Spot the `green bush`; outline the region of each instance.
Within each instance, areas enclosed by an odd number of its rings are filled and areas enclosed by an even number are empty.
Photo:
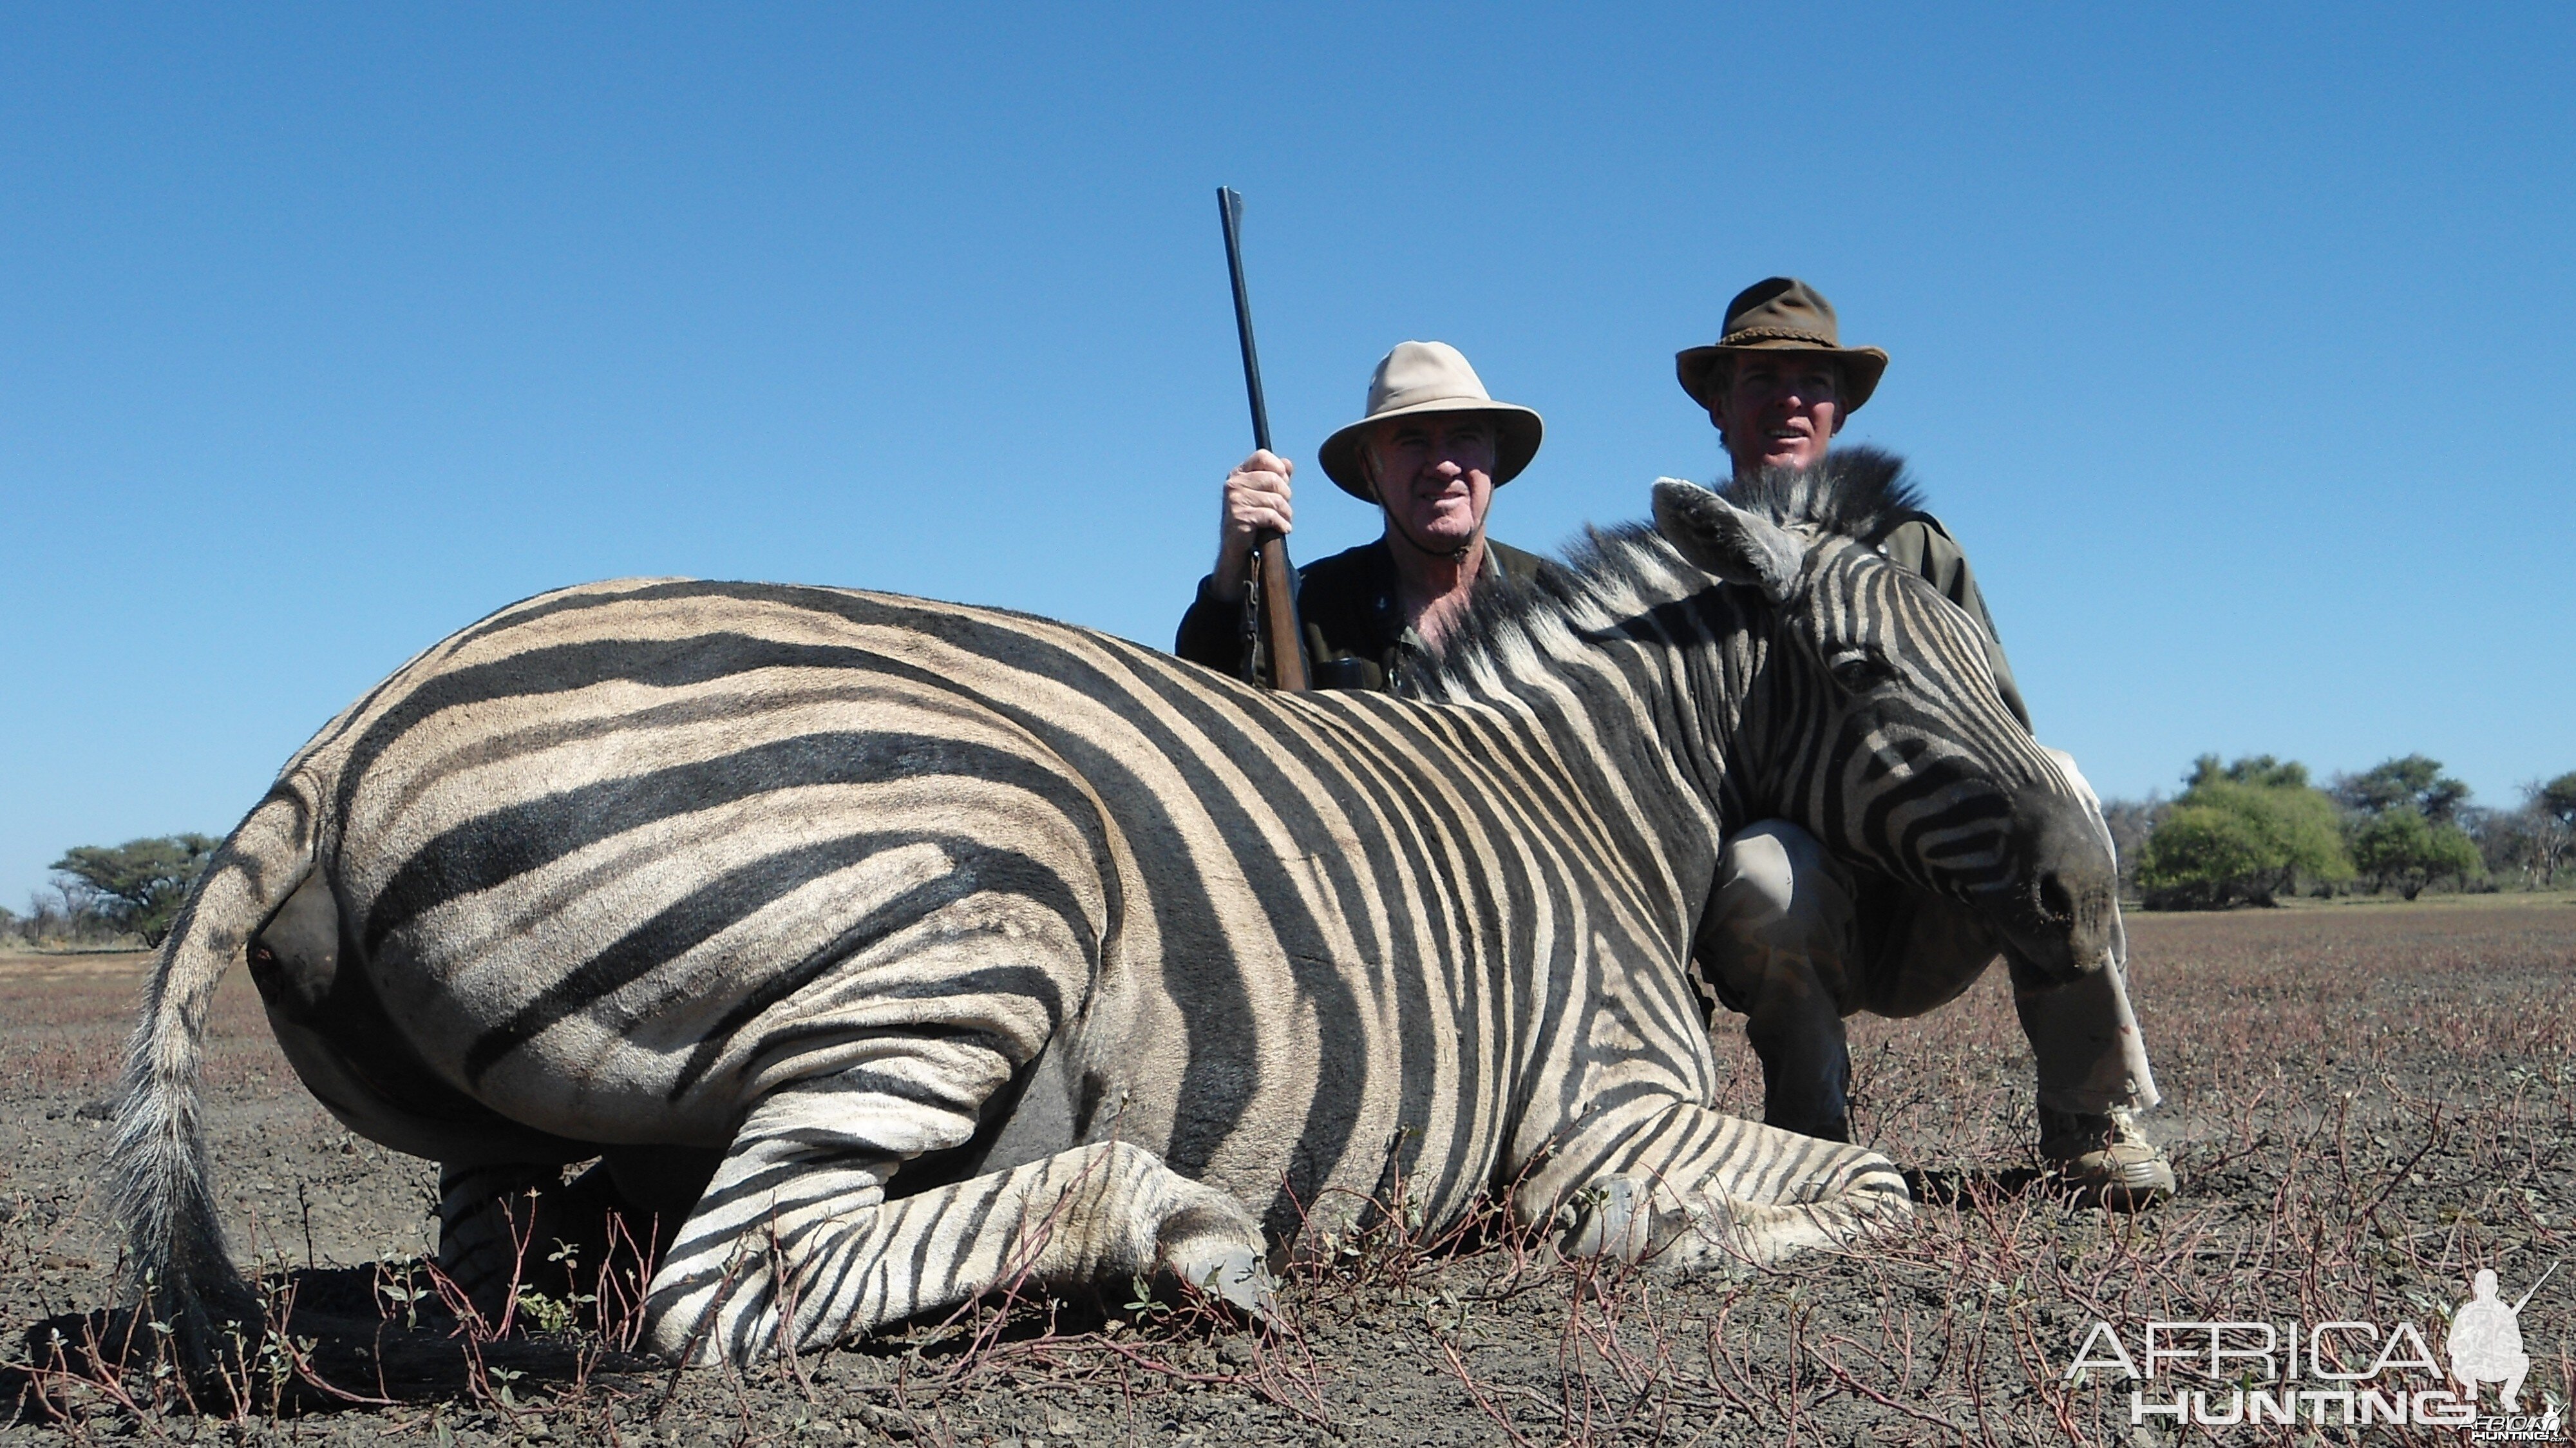
[[[2394,887],[2411,901],[2431,882],[2448,878],[2463,886],[2487,873],[2483,854],[2466,826],[2491,824],[2491,812],[2471,807],[2469,786],[2444,774],[2441,762],[2419,753],[2384,761],[2364,774],[2338,776],[2330,790],[2348,812],[2343,826],[2354,861],[2374,892]]]
[[[2457,825],[2433,823],[2411,805],[2395,805],[2359,821],[2352,831],[2352,853],[2357,869],[2381,890],[2393,885],[2412,901],[2429,882],[2448,877],[2464,883],[2485,873],[2478,846]]]
[[[2196,761],[2187,789],[2148,839],[2137,880],[2147,903],[2158,908],[2221,909],[2243,901],[2270,906],[2280,894],[2295,892],[2301,879],[2328,882],[2351,878],[2354,871],[2342,841],[2334,802],[2309,784],[2304,766],[2259,755],[2222,768],[2214,755]]]

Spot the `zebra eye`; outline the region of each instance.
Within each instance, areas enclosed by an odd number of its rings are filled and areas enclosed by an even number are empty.
[[[1828,660],[1829,671],[1838,685],[1851,693],[1864,693],[1889,679],[1892,673],[1878,660],[1865,651],[1858,649],[1847,649],[1834,653]]]

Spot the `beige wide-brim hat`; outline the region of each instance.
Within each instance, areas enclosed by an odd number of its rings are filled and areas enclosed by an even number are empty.
[[[1889,361],[1888,353],[1873,347],[1852,348],[1840,346],[1835,311],[1821,294],[1799,279],[1773,276],[1744,289],[1729,303],[1718,343],[1684,350],[1676,354],[1676,373],[1683,390],[1704,407],[1709,407],[1708,386],[1721,358],[1753,351],[1822,353],[1836,358],[1843,376],[1840,412],[1854,413],[1870,399]]]
[[[1477,413],[1491,418],[1497,431],[1494,485],[1507,483],[1527,466],[1539,448],[1544,430],[1540,415],[1526,407],[1495,401],[1463,355],[1450,344],[1407,340],[1398,344],[1378,364],[1368,388],[1365,417],[1334,432],[1319,449],[1319,460],[1329,478],[1348,493],[1370,503],[1377,502],[1361,461],[1361,448],[1377,426],[1393,418],[1430,413]]]

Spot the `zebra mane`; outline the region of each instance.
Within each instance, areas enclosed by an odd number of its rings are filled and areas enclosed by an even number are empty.
[[[1803,526],[1864,541],[1873,541],[1909,513],[1919,510],[1921,497],[1897,456],[1878,448],[1862,445],[1830,452],[1820,465],[1805,469],[1771,468],[1751,478],[1731,481],[1717,491],[1740,508],[1765,515],[1785,527]]]
[[[1626,620],[1718,585],[1715,579],[1685,559],[1648,523],[1625,523],[1606,528],[1588,527],[1568,548],[1566,558],[1517,588],[1481,590],[1454,627],[1425,690],[1426,698],[1455,702],[1503,692],[1507,680],[1553,670],[1552,662],[1585,647],[1583,641]]]
[[[1571,544],[1564,559],[1521,588],[1482,590],[1454,628],[1426,690],[1428,697],[1449,702],[1492,695],[1511,677],[1523,677],[1623,621],[1721,585],[1683,557],[1648,523],[1590,527]],[[1834,451],[1818,466],[1802,470],[1775,468],[1717,489],[1728,501],[1780,524],[1871,541],[1919,507],[1920,497],[1898,457],[1879,448],[1858,446]]]

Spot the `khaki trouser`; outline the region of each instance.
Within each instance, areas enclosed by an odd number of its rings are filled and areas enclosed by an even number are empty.
[[[2000,953],[1979,918],[1964,905],[1840,865],[1801,827],[1768,819],[1733,835],[1722,850],[1716,891],[1694,949],[1702,970],[1724,1003],[1747,1016],[1746,1033],[1765,1067],[1767,1123],[1813,1135],[1848,1138],[1848,1069],[1842,1018],[1860,1010],[1897,1018],[1923,1014],[1959,996]],[[2046,1109],[2087,1114],[2152,1107],[2160,1100],[2125,986],[2125,931],[2115,928],[2110,958],[2072,983],[2053,983],[2018,961],[2010,962],[2017,1013],[2036,1058],[2037,1102]]]

